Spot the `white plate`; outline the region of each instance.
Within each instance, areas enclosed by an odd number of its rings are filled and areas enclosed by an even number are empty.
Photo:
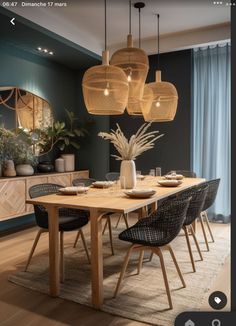
[[[136,178],[140,180],[142,180],[146,177],[143,175],[136,175]]]
[[[156,193],[156,191],[152,189],[131,189],[133,190],[128,190],[124,192],[126,195],[132,198],[148,198],[152,196]]]
[[[59,192],[63,194],[73,195],[77,195],[79,193],[84,193],[88,191],[89,187],[64,187],[66,188],[61,188],[60,187]]]
[[[165,175],[164,178],[168,180],[181,180],[185,177],[183,175],[179,174],[174,175],[168,174],[170,175]]]
[[[93,187],[100,188],[107,188],[111,187],[114,183],[113,181],[97,181],[92,183]]]
[[[159,179],[158,184],[165,187],[176,187],[180,185],[181,183],[182,185],[182,181],[180,180],[160,180]]]

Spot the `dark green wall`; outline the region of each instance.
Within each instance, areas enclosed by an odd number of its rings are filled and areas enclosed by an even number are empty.
[[[160,69],[162,72],[162,80],[171,82],[176,86],[179,98],[178,107],[175,119],[171,122],[157,123],[153,123],[150,130],[158,130],[165,135],[156,142],[155,148],[142,154],[136,161],[137,170],[141,170],[143,173],[147,173],[151,168],[162,167],[162,173],[172,170],[183,169],[190,170],[190,164],[191,116],[191,50],[186,50],[162,54],[160,57]],[[133,134],[144,122],[143,118],[139,117],[133,117],[126,114],[121,116],[111,117],[110,122],[110,128],[115,129],[118,122],[123,131],[129,136]],[[153,82],[155,79],[155,72],[157,69],[157,56],[153,55],[148,57],[150,66],[147,82]],[[111,171],[119,171],[120,162],[110,158],[110,167]],[[111,147],[111,152],[114,152],[113,147]]]

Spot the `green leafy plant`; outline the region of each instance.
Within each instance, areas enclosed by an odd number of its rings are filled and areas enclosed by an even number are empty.
[[[88,135],[88,128],[92,121],[79,122],[78,119],[72,111],[65,110],[66,114],[66,122],[62,122],[58,121],[54,122],[53,127],[49,127],[43,130],[36,130],[33,132],[38,133],[39,142],[36,143],[39,149],[39,155],[43,155],[46,153],[50,152],[53,148],[57,148],[61,151],[72,148],[76,149],[80,149],[80,138]]]

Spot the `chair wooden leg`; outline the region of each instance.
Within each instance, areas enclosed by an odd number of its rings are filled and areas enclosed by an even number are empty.
[[[87,259],[90,265],[90,262],[91,264],[89,253],[86,242],[82,229],[80,231],[81,237],[86,254],[87,258]]]
[[[123,214],[124,219],[126,226],[126,228],[129,228],[128,219],[128,214]]]
[[[122,270],[121,270],[119,278],[117,284],[114,294],[114,297],[116,297],[119,292],[122,280],[123,280],[128,264],[130,257],[131,254],[134,247],[134,245],[132,245],[128,250],[127,255],[126,253],[125,259],[122,266]]]
[[[169,285],[168,279],[165,266],[164,260],[162,252],[160,248],[155,248],[154,251],[159,257],[160,259],[161,267],[164,280],[166,291],[170,308],[171,309],[173,309],[173,306],[171,296]]]
[[[80,235],[80,229],[77,233],[75,241],[73,247],[75,248],[79,239]]]
[[[148,262],[152,261],[153,255],[154,255],[152,251],[151,253],[148,261],[150,261]]]
[[[191,232],[196,246],[201,260],[203,260],[203,258],[200,248],[199,244],[194,231],[191,225],[190,226],[190,230]]]
[[[116,224],[115,228],[117,228],[120,222],[121,218],[122,215],[120,214]]]
[[[65,271],[64,266],[64,232],[62,231],[60,231],[60,282],[63,283],[64,283],[64,269]]]
[[[30,263],[36,247],[40,238],[40,237],[43,232],[47,232],[45,231],[47,230],[41,229],[37,232],[37,234],[32,247],[30,252],[25,268],[24,272],[25,270],[26,272]]]
[[[187,226],[185,226],[183,227],[185,234],[186,240],[188,248],[188,250],[189,252],[192,265],[193,271],[196,272],[195,264],[192,251],[189,237],[188,230]]]
[[[208,217],[206,210],[205,212],[203,212],[205,218],[206,224],[212,240],[212,242],[215,242],[214,238],[210,225]]]
[[[139,276],[142,266],[144,254],[144,250],[141,250],[140,252],[138,266],[137,271],[137,273]]]
[[[109,234],[111,249],[112,255],[114,255],[114,251],[113,244],[112,233],[111,222],[110,215],[107,219],[108,226],[109,230]]]
[[[209,247],[206,233],[202,217],[200,214],[199,219],[201,226],[204,238],[204,240],[206,245],[207,251],[209,251]]]
[[[108,224],[108,219],[111,217],[106,216],[106,220],[102,233],[103,236],[105,232]]]
[[[181,271],[176,258],[174,253],[173,250],[169,244],[167,247],[167,249],[168,249],[170,253],[174,263],[177,271],[182,283],[184,288],[186,288],[186,284],[185,282]]]

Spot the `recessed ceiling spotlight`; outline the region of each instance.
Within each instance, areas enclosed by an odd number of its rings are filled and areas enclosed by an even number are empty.
[[[44,53],[48,53],[48,50],[46,49],[43,50]]]
[[[49,53],[50,55],[54,55],[54,54],[51,50]]]
[[[42,48],[40,47],[37,48],[38,51],[42,51]]]

